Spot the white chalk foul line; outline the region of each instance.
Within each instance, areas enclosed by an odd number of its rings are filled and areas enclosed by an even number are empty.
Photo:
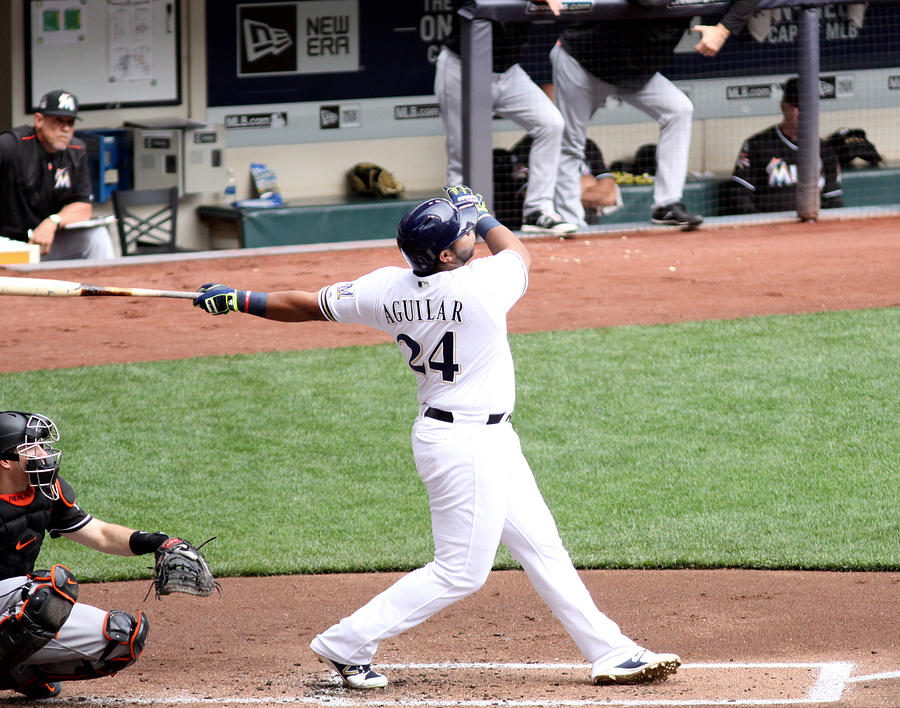
[[[851,677],[847,679],[848,683],[866,682],[879,680],[900,679],[900,671],[896,671],[892,672],[889,672],[867,675]]]
[[[451,701],[435,699],[405,700],[401,699],[379,700],[376,695],[366,694],[365,700],[356,694],[345,694],[339,682],[335,679],[336,694],[288,697],[199,697],[181,694],[148,698],[78,698],[79,705],[105,706],[140,705],[319,705],[340,708],[371,708],[430,707],[476,708],[500,705],[510,708],[578,708],[590,706],[604,706],[624,708],[648,706],[667,707],[696,706],[785,706],[834,703],[841,699],[846,684],[865,681],[886,680],[900,678],[900,671],[849,677],[854,665],[850,662],[771,662],[765,663],[723,662],[719,663],[694,663],[681,665],[680,670],[725,669],[819,669],[818,675],[805,696],[800,698],[749,699],[656,699],[652,700],[632,699],[604,700],[471,700]],[[413,663],[379,664],[380,669],[443,669],[554,670],[589,669],[589,665],[577,663]],[[57,704],[60,699],[49,699],[46,704]]]

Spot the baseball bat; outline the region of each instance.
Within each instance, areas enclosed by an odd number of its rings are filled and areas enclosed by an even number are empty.
[[[0,277],[0,295],[37,296],[116,296],[139,297],[155,297],[189,299],[197,298],[198,292],[134,288],[97,286],[70,281],[36,278]]]

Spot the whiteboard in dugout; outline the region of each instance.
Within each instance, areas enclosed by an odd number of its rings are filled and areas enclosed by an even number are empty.
[[[76,94],[82,109],[94,109],[159,105],[175,105],[181,103],[180,34],[180,0],[26,0],[26,87],[29,112],[33,112],[41,96],[48,91],[61,88]]]

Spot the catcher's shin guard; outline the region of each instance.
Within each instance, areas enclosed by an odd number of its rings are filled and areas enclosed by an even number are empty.
[[[144,613],[139,611],[136,618],[122,610],[113,610],[108,613],[104,628],[104,634],[110,643],[95,665],[97,676],[112,675],[134,663],[143,651],[149,629],[149,623]]]
[[[64,566],[56,564],[48,571],[38,571],[31,575],[32,581],[25,591],[24,601],[16,613],[8,615],[0,621],[0,666],[12,667],[20,663],[36,652],[56,636],[67,619],[77,599],[79,585],[73,574]]]

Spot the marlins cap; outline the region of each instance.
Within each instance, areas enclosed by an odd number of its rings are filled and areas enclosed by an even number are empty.
[[[72,118],[78,119],[78,101],[75,95],[63,90],[53,90],[43,95],[40,100],[36,112],[45,115],[73,117]]]

